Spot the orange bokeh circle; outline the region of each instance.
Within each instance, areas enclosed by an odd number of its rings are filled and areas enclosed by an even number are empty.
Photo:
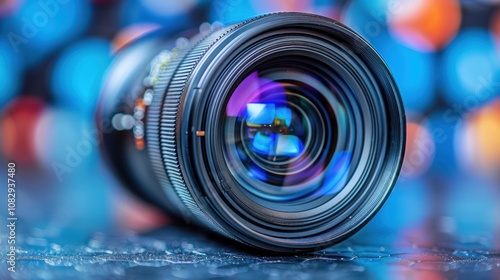
[[[422,51],[433,51],[441,49],[447,45],[456,35],[460,27],[461,19],[461,11],[459,2],[455,0],[421,0],[419,1],[397,1],[389,10],[389,27],[392,34],[401,42],[415,49]]]

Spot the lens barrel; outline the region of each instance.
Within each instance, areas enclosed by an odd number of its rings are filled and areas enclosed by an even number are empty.
[[[257,17],[231,26],[214,28],[196,35],[190,39],[173,40],[169,34],[155,34],[137,42],[118,55],[106,78],[97,118],[103,136],[102,149],[118,174],[134,192],[177,216],[207,227],[225,236],[256,248],[281,252],[313,251],[333,245],[352,235],[371,219],[386,200],[396,181],[402,162],[405,144],[405,116],[398,90],[390,71],[375,50],[355,32],[338,22],[321,16],[299,13],[278,13]]]

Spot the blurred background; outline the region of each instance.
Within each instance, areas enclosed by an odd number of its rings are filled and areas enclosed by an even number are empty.
[[[0,183],[7,180],[7,162],[16,162],[18,230],[27,234],[17,236],[25,243],[34,246],[48,246],[46,237],[59,237],[59,244],[85,242],[97,232],[146,231],[171,223],[167,216],[138,200],[124,189],[103,162],[100,155],[93,117],[101,82],[114,53],[132,40],[161,27],[174,30],[198,28],[203,22],[229,24],[272,11],[297,11],[317,13],[341,21],[357,31],[370,42],[386,61],[397,80],[407,112],[408,141],[404,166],[399,181],[386,204],[374,219],[349,242],[382,243],[392,246],[407,245],[476,248],[494,251],[500,249],[500,1],[494,0],[296,0],[214,0],[142,0],[138,1],[116,0],[70,1],[66,0],[0,0],[0,167]],[[0,219],[7,217],[6,186],[0,186]]]

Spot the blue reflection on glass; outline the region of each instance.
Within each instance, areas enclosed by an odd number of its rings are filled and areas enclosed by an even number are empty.
[[[247,155],[245,151],[239,148],[237,148],[237,153],[240,159],[244,161],[247,160]]]
[[[292,120],[292,112],[290,108],[284,107],[280,107],[276,109],[275,117],[280,123],[284,123],[288,128],[291,124]]]
[[[274,153],[274,148],[273,150],[275,139],[274,141],[275,136],[274,134],[268,135],[264,135],[263,133],[259,132],[255,134],[255,136],[252,143],[252,146],[255,152],[266,155],[273,155]]]
[[[254,151],[260,154],[268,156],[296,156],[300,154],[303,150],[303,146],[302,142],[298,137],[294,135],[290,135],[274,134],[266,135],[260,132],[257,132],[254,138],[252,143],[252,147]]]
[[[251,166],[249,169],[249,172],[251,176],[257,179],[262,181],[266,181],[267,180],[267,176],[265,171],[264,170],[260,168],[255,166]]]
[[[301,141],[297,136],[293,135],[278,135],[277,140],[275,154],[278,156],[296,156],[300,154],[303,150],[303,145]]]
[[[351,152],[337,152],[332,159],[328,168],[325,173],[325,177],[321,187],[315,194],[317,196],[322,196],[326,194],[337,194],[344,187],[346,182],[348,178],[348,170],[350,166],[351,160]]]
[[[274,120],[276,112],[275,104],[254,103],[248,103],[246,110],[246,120],[248,125],[259,125],[272,124]]]

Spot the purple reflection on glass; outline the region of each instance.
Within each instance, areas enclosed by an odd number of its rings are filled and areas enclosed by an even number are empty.
[[[240,83],[231,96],[226,109],[226,114],[231,117],[244,116],[247,108],[247,104],[252,103],[283,103],[286,101],[285,94],[285,89],[283,85],[278,82],[259,77],[259,73],[256,71],[248,76]],[[265,102],[261,101],[265,100]]]

